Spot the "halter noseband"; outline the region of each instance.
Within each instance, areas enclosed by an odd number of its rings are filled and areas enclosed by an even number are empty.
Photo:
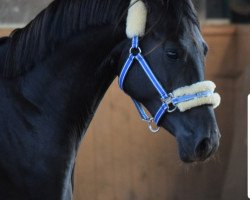
[[[153,122],[158,126],[159,123],[165,113],[171,113],[177,110],[178,107],[181,112],[183,112],[194,107],[206,104],[212,104],[215,109],[220,103],[220,96],[216,93],[214,93],[215,86],[213,82],[209,81],[205,81],[194,84],[191,86],[180,88],[176,90],[171,93],[167,93],[157,79],[152,71],[141,53],[142,52],[139,46],[139,40],[138,36],[132,37],[132,44],[131,48],[129,52],[129,56],[121,71],[119,79],[119,87],[123,90],[124,83],[127,75],[135,60],[137,60],[151,82],[156,90],[158,91],[162,104],[156,113],[154,117],[149,117],[142,106],[138,101],[133,98],[132,99],[140,115],[142,120],[147,122],[151,132],[155,133],[159,131],[160,127],[153,128]]]

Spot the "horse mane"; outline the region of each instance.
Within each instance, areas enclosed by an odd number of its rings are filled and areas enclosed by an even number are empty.
[[[169,12],[173,13],[174,16],[177,20],[179,25],[180,23],[181,25],[181,21],[185,18],[189,25],[194,25],[200,28],[200,26],[196,11],[192,2],[192,0],[159,0],[159,1],[161,5],[159,5],[157,6],[161,8],[159,14],[158,14],[160,19],[158,20],[162,20],[166,21],[166,17]],[[150,0],[149,0],[148,2],[155,2]]]
[[[89,26],[112,25],[112,24],[117,27],[119,23],[123,23],[125,33],[125,21],[130,1],[118,0],[115,1],[111,0],[55,0],[33,20],[25,27],[21,29],[17,29],[12,32],[9,38],[8,43],[9,43],[3,68],[1,67],[4,77],[15,77],[31,69],[36,64],[40,62],[53,52],[61,42],[68,40],[75,34],[81,32],[84,34],[84,32]],[[194,24],[198,25],[198,21],[194,9],[190,0],[143,0],[148,8],[148,9],[156,3],[163,6],[160,13],[161,13],[162,18],[168,9],[173,9],[180,20],[185,16]]]
[[[198,21],[197,13],[191,0],[175,0],[174,2],[174,6],[177,12],[178,17],[180,20],[183,16],[187,18],[189,23],[191,22],[193,24],[199,28],[200,28],[199,19]]]
[[[114,24],[119,19],[122,12],[128,7],[123,0],[116,0],[116,4],[111,0],[55,0],[33,20],[25,27],[21,29],[17,29],[12,32],[9,38],[9,49],[8,47],[3,73],[5,77],[11,77],[19,75],[30,69],[37,63],[34,62],[41,62],[48,55],[55,50],[60,43],[69,39],[76,33],[83,32],[90,26],[99,26],[105,24]]]

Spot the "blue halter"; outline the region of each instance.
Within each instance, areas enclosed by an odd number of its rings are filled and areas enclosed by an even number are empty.
[[[154,129],[152,123],[156,123],[157,127],[161,119],[166,112],[170,113],[174,112],[177,108],[177,104],[195,99],[209,96],[213,94],[213,92],[209,91],[200,92],[195,94],[190,95],[186,95],[179,97],[174,97],[172,93],[167,93],[162,86],[155,76],[144,58],[141,53],[142,52],[139,46],[139,39],[137,36],[132,38],[132,46],[129,52],[130,53],[128,58],[125,64],[124,65],[119,78],[119,85],[122,90],[123,90],[123,86],[125,81],[125,79],[135,59],[136,60],[137,60],[149,79],[153,85],[160,95],[161,100],[162,104],[158,110],[154,117],[149,117],[142,106],[138,101],[133,98],[132,99],[140,115],[142,120],[147,122],[150,130],[151,130],[151,132],[155,133],[159,131],[159,127],[155,128]]]

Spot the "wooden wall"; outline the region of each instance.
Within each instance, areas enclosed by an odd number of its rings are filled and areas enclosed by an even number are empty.
[[[249,76],[245,75],[249,73],[250,63],[246,56],[246,52],[250,52],[248,45],[250,38],[247,37],[250,32],[249,27],[224,26],[226,27],[203,27],[204,36],[210,47],[206,70],[207,78],[217,82],[218,91],[222,94],[222,105],[216,111],[222,136],[221,147],[216,157],[207,163],[192,165],[186,165],[180,162],[178,157],[175,139],[170,134],[163,130],[157,135],[150,135],[145,124],[141,122],[131,100],[119,90],[116,80],[110,88],[100,106],[82,143],[78,156],[75,174],[75,200],[202,200],[224,200],[237,199],[242,200],[246,199],[246,160],[245,156],[246,144],[244,140],[246,135],[245,110],[245,100],[248,88],[246,84]],[[235,100],[236,90],[241,100],[237,105]]]

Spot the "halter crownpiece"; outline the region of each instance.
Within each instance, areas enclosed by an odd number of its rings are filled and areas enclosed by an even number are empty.
[[[148,116],[140,102],[139,102],[133,98],[132,99],[140,115],[142,120],[147,122],[150,130],[154,133],[158,132],[160,128],[153,128],[152,124],[154,123],[158,125],[160,121],[166,113],[171,113],[179,109],[180,112],[184,112],[187,110],[203,105],[211,105],[215,108],[219,106],[221,99],[219,94],[214,93],[216,86],[212,81],[204,81],[196,83],[190,86],[186,86],[175,90],[171,93],[167,93],[152,71],[141,53],[142,52],[139,46],[139,40],[138,36],[143,36],[145,31],[146,21],[146,17],[147,13],[146,8],[143,2],[135,0],[131,0],[131,6],[128,13],[127,26],[127,34],[128,38],[132,38],[132,44],[131,48],[129,52],[129,56],[123,67],[119,77],[119,86],[123,91],[123,86],[127,75],[134,61],[138,61],[140,65],[151,82],[159,94],[161,102],[161,106],[153,117]],[[140,23],[131,21],[133,17],[138,17],[135,19],[139,19]],[[142,13],[142,15],[137,15],[138,13]],[[136,28],[136,24],[138,27]]]

